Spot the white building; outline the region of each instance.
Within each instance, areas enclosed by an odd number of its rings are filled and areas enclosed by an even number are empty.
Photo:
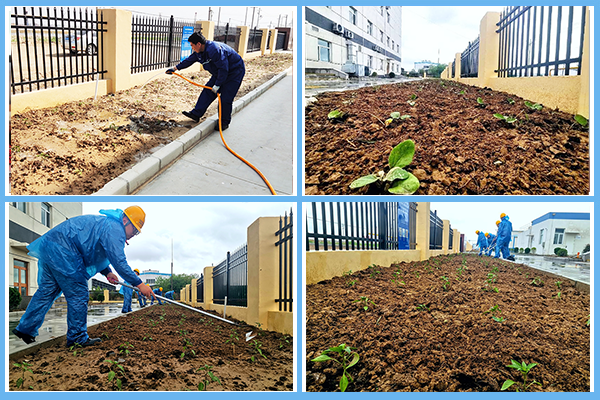
[[[430,61],[421,61],[419,62],[415,62],[414,65],[414,70],[416,71],[420,71],[421,69],[426,70],[428,70],[430,67],[439,65],[440,64]]]
[[[533,254],[554,255],[554,249],[558,247],[567,249],[569,255],[575,255],[582,252],[586,245],[590,244],[590,213],[568,212],[550,212],[532,221],[530,227],[524,227],[519,230],[513,231],[513,236],[517,235],[512,247],[531,248]]]
[[[393,73],[397,75],[401,74],[402,6],[306,6],[305,11],[305,28],[304,32],[305,48],[305,71],[311,73],[336,73],[341,76],[369,76],[374,72],[378,75]]]
[[[37,259],[29,256],[27,246],[54,227],[68,219],[82,214],[82,203],[46,202],[11,202],[7,204],[9,221],[9,244],[8,248],[10,273],[9,274],[9,286],[18,288],[22,296],[33,296],[38,287],[37,280],[38,269],[37,264]]]
[[[144,270],[140,272],[140,276],[139,276],[143,283],[144,283],[150,286],[154,286],[158,277],[168,278],[172,277],[170,273],[162,273],[157,270],[149,269],[148,270]]]

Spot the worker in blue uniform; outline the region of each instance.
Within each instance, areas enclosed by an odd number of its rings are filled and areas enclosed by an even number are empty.
[[[167,74],[187,68],[196,62],[201,63],[204,69],[212,75],[206,85],[212,89],[203,89],[193,110],[181,112],[187,117],[198,122],[212,102],[217,98],[217,92],[221,96],[221,124],[223,130],[227,129],[231,121],[232,107],[233,101],[242,83],[245,73],[245,66],[243,60],[235,50],[225,44],[208,40],[199,32],[194,32],[188,39],[193,51],[190,56],[174,67],[167,70]],[[219,130],[218,123],[214,130]]]
[[[510,255],[509,246],[512,234],[512,224],[509,220],[509,218],[504,212],[500,216],[500,222],[498,226],[498,232],[496,254],[495,258],[502,256],[502,258],[514,261],[515,260],[514,256]]]
[[[485,253],[485,249],[486,249],[488,245],[486,237],[484,232],[478,230],[477,229],[475,233],[478,235],[477,245],[479,248],[479,256],[480,256]]]
[[[173,290],[166,292],[164,297],[168,299],[173,300],[174,292]]]
[[[122,313],[127,313],[132,311],[132,307],[133,289],[130,288],[122,285],[119,291],[124,297],[122,311]],[[139,270],[137,269],[133,269],[134,273],[138,276],[139,276]],[[126,283],[131,286],[132,284],[126,281],[125,283]],[[140,303],[140,307],[142,307],[141,304],[141,300]]]
[[[493,251],[494,251],[496,243],[496,235],[495,235],[491,233],[485,233],[488,244],[487,249],[487,255],[490,256],[491,256]]]
[[[157,295],[162,296],[162,292],[163,288],[161,287],[157,288],[156,287],[153,291],[153,293]],[[162,302],[161,302],[160,298],[156,298],[158,302],[159,305],[161,305],[164,303]],[[154,298],[153,298],[150,305],[153,305],[154,303]]]
[[[38,259],[38,287],[18,325],[12,332],[26,343],[33,343],[48,311],[60,294],[64,293],[68,308],[67,315],[67,346],[79,345],[88,346],[98,343],[102,339],[89,337],[87,331],[87,316],[89,296],[88,280],[98,272],[104,275],[113,284],[118,282],[118,278],[108,265],[111,265],[121,277],[134,285],[146,296],[153,296],[152,290],[141,281],[128,264],[124,251],[124,247],[127,241],[139,233],[145,221],[145,212],[138,206],[132,206],[122,210],[101,210],[99,215],[83,215],[68,219],[28,245],[29,255]]]

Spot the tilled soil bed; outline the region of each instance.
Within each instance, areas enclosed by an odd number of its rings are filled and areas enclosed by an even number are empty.
[[[590,163],[589,130],[576,122],[573,115],[544,107],[534,111],[525,105],[525,99],[505,93],[466,85],[451,81],[423,80],[319,95],[305,110],[305,193],[311,195],[389,194],[386,188],[375,184],[357,189],[350,189],[350,183],[361,176],[389,170],[388,159],[391,150],[405,139],[412,139],[416,146],[414,160],[405,169],[415,175],[421,183],[416,195],[469,195],[480,194],[543,195],[568,194],[588,195],[590,188]],[[411,117],[406,119],[398,119],[386,127],[385,121],[393,111]],[[493,116],[496,113],[517,118],[517,122],[508,123]],[[345,114],[342,119],[328,119],[328,113],[337,109]]]
[[[307,286],[306,379],[308,391],[337,391],[343,369],[332,361],[318,362],[311,361],[328,348],[344,344],[356,348],[360,361],[347,370],[353,378],[346,391],[499,391],[507,379],[522,383],[520,371],[505,367],[513,361],[539,364],[529,371],[528,382],[536,381],[542,384],[530,386],[529,391],[590,391],[590,295],[553,276],[523,265],[490,258],[456,254],[436,257],[427,261],[402,263],[388,267],[373,266],[365,270]],[[368,310],[364,310],[365,302],[361,297],[368,298]]]
[[[94,103],[93,98],[82,101],[70,102],[57,107],[22,112],[11,117],[11,157],[10,190],[12,195],[45,195],[49,194],[70,195],[92,194],[152,152],[174,140],[197,124],[182,115],[180,111],[189,111],[193,108],[202,89],[194,86],[178,77],[171,76],[164,79],[154,79],[142,86],[100,97]],[[289,67],[293,65],[293,55],[289,53],[275,53],[271,55],[260,56],[246,61],[246,75],[236,98],[242,97]],[[211,75],[205,71],[198,72],[198,65],[183,71],[182,75],[203,85],[207,82]],[[201,121],[218,113],[216,100],[207,111]]]
[[[198,383],[210,380],[207,391],[291,391],[293,387],[293,341],[290,336],[257,329],[242,322],[237,326],[172,305],[155,305],[91,327],[89,331],[91,337],[102,337],[102,343],[84,349],[78,348],[66,349],[66,342],[39,350],[18,360],[9,360],[9,390],[17,390],[17,381],[22,375],[22,370],[13,364],[26,362],[33,372],[26,372],[24,382],[20,390],[51,391],[95,391],[118,390],[116,379],[121,379],[121,390],[132,391],[169,391],[198,390]],[[221,384],[211,381],[205,374],[205,365],[219,379]],[[245,334],[250,331],[259,335],[247,343]],[[116,377],[109,381],[110,370],[116,372]]]

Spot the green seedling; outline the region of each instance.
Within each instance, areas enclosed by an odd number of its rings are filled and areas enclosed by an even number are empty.
[[[380,274],[381,272],[381,271],[377,269],[377,265],[373,264],[366,269],[371,270],[369,277],[372,278],[376,276],[376,274]]]
[[[585,127],[588,125],[589,121],[588,119],[581,115],[578,114],[574,116],[575,121],[583,127]]]
[[[539,287],[543,286],[543,282],[541,278],[537,277],[535,277],[531,282],[530,284],[534,286]]]
[[[543,107],[543,106],[537,103],[534,104],[528,101],[525,101],[524,104],[530,109],[534,111],[538,111],[542,109]]]
[[[198,389],[199,391],[203,391],[207,390],[209,384],[215,382],[220,383],[218,384],[222,386],[222,385],[219,378],[212,372],[212,366],[205,364],[205,366],[197,369],[196,372],[203,371],[204,375],[203,379],[202,380],[198,385]]]
[[[328,113],[328,119],[331,120],[341,120],[344,118],[345,114],[344,112],[338,110],[334,110]]]
[[[413,101],[417,99],[417,95],[416,94],[412,94],[410,97],[410,100],[414,100]]]
[[[291,336],[290,336],[286,334],[281,338],[279,340],[279,346],[280,350],[284,345],[289,345],[290,343]]]
[[[561,297],[561,292],[560,291],[556,294],[555,298],[556,297],[559,301]]]
[[[402,169],[407,166],[412,162],[415,151],[415,145],[413,141],[409,139],[402,142],[391,150],[388,161],[390,169],[387,173],[380,171],[377,173],[364,176],[353,181],[350,185],[350,189],[355,189],[377,182],[378,185],[384,185],[391,194],[412,194],[418,190],[420,186],[419,180],[412,174]]]
[[[430,309],[424,304],[420,304],[416,306],[416,310],[421,311],[430,311]]]
[[[234,329],[233,328],[232,333],[230,333],[229,339],[226,340],[226,344],[231,343],[232,347],[232,351],[235,358],[235,343],[238,342],[239,342],[239,336],[236,330]]]
[[[461,90],[459,93],[459,94],[464,95],[466,93],[465,90]]]
[[[253,342],[252,345],[255,351],[261,356],[266,359],[268,358],[263,354],[261,347],[262,347],[262,343],[256,340],[251,341]],[[252,362],[254,362],[254,356],[252,356]]]
[[[135,347],[126,341],[125,343],[119,346],[119,354],[122,354],[126,356],[129,356],[131,353],[129,349],[131,348],[132,349]]]
[[[358,299],[353,301],[353,303],[362,302],[364,303],[363,308],[366,311],[368,311],[370,305],[376,306],[376,304],[366,296],[362,296]]]
[[[184,359],[186,355],[186,351],[188,355],[191,353],[193,357],[194,356],[196,355],[194,350],[192,348],[193,344],[192,343],[189,339],[185,338],[184,339],[184,344],[183,349],[180,355],[180,359]]]
[[[538,364],[536,363],[527,364],[524,362],[520,363],[514,360],[511,360],[511,365],[507,365],[508,368],[513,368],[518,370],[521,372],[523,379],[523,384],[517,383],[509,379],[505,381],[502,386],[501,391],[507,390],[507,389],[516,384],[518,386],[516,389],[517,392],[522,391],[527,391],[530,386],[536,384],[542,386],[540,382],[534,381],[528,384],[527,383],[527,376],[530,370]]]
[[[80,343],[76,343],[68,348],[70,349],[68,350],[73,351],[73,356],[77,356],[79,354],[80,356],[83,355],[83,348]]]
[[[517,118],[510,116],[506,116],[502,114],[498,113],[496,113],[492,115],[498,119],[503,120],[507,123],[512,125],[513,124],[514,124],[519,121],[518,120]]]
[[[406,102],[412,107],[413,107],[417,104],[415,103],[417,102],[410,100]]]
[[[144,336],[142,340],[144,341],[149,340],[149,341],[153,341],[153,338],[149,336]]]
[[[347,284],[349,286],[354,286],[357,282],[359,280],[355,279],[354,280],[348,281]]]
[[[586,326],[590,326],[591,317],[592,316],[588,315],[588,320],[586,322]]]
[[[413,273],[417,279],[420,278],[420,275],[418,271],[413,271]]]
[[[119,377],[119,375],[123,377],[125,376],[124,369],[122,365],[119,362],[110,360],[104,360],[110,364],[110,370],[108,374],[108,382],[113,382],[113,387],[116,386],[119,391],[122,389],[122,381]],[[113,370],[113,367],[118,368],[115,370]]]
[[[450,285],[449,280],[446,276],[443,276],[439,279],[441,279],[443,283],[442,282],[443,290],[446,291],[447,291]]]
[[[401,285],[405,285],[405,282],[402,280],[398,278],[394,278],[389,281],[399,286]]]
[[[408,119],[412,116],[408,115],[402,115],[398,112],[392,112],[390,115],[391,118],[386,119],[385,124],[386,127],[393,123],[396,120],[403,120]]]
[[[350,367],[356,365],[360,358],[358,353],[353,351],[357,349],[341,343],[339,346],[330,348],[322,352],[321,355],[311,360],[313,362],[333,361],[340,365],[343,369],[342,376],[339,383],[340,392],[345,392],[349,383],[353,381],[353,379],[347,371]],[[326,354],[330,354],[333,353],[338,353],[338,359],[332,357]]]
[[[559,290],[560,292],[561,288],[562,281],[556,281],[555,284],[556,285],[558,290]]]
[[[501,312],[501,311],[498,305],[494,305],[494,306],[489,309],[490,310],[483,312],[486,313],[492,313],[493,316],[496,312]]]
[[[30,368],[31,364],[24,362],[22,363],[14,363],[13,365],[16,367],[20,368],[22,373],[22,376],[18,378],[16,382],[16,387],[20,389],[23,385],[25,381],[25,373],[28,372],[33,373],[32,369]]]
[[[511,98],[509,98],[508,97],[507,102],[511,105],[515,104],[515,101]]]
[[[484,107],[485,105],[484,101],[480,98],[482,97],[478,97],[477,100],[478,105]]]
[[[497,322],[501,322],[505,321],[505,318],[503,317],[492,316],[492,319]]]

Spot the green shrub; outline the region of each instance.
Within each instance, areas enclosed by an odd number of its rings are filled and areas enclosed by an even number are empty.
[[[19,289],[10,286],[9,291],[9,311],[11,311],[17,308],[18,308],[22,298]]]
[[[568,251],[567,250],[563,248],[558,247],[554,249],[554,253],[558,256],[560,257],[564,257],[568,255]]]
[[[590,250],[590,244],[587,244],[584,248],[582,252],[583,253],[589,252]]]
[[[371,75],[371,77],[377,77],[378,76],[377,72],[373,71]]]
[[[389,78],[395,78],[395,73],[394,72],[390,72],[389,74]]]
[[[531,250],[531,249],[527,247],[527,248],[524,249],[524,253],[527,254],[529,254]]]
[[[512,250],[513,253],[517,253],[519,252],[519,248],[518,247],[514,247]]]
[[[537,247],[532,247],[531,249],[531,253],[534,254],[535,254],[537,249],[535,248]]]

